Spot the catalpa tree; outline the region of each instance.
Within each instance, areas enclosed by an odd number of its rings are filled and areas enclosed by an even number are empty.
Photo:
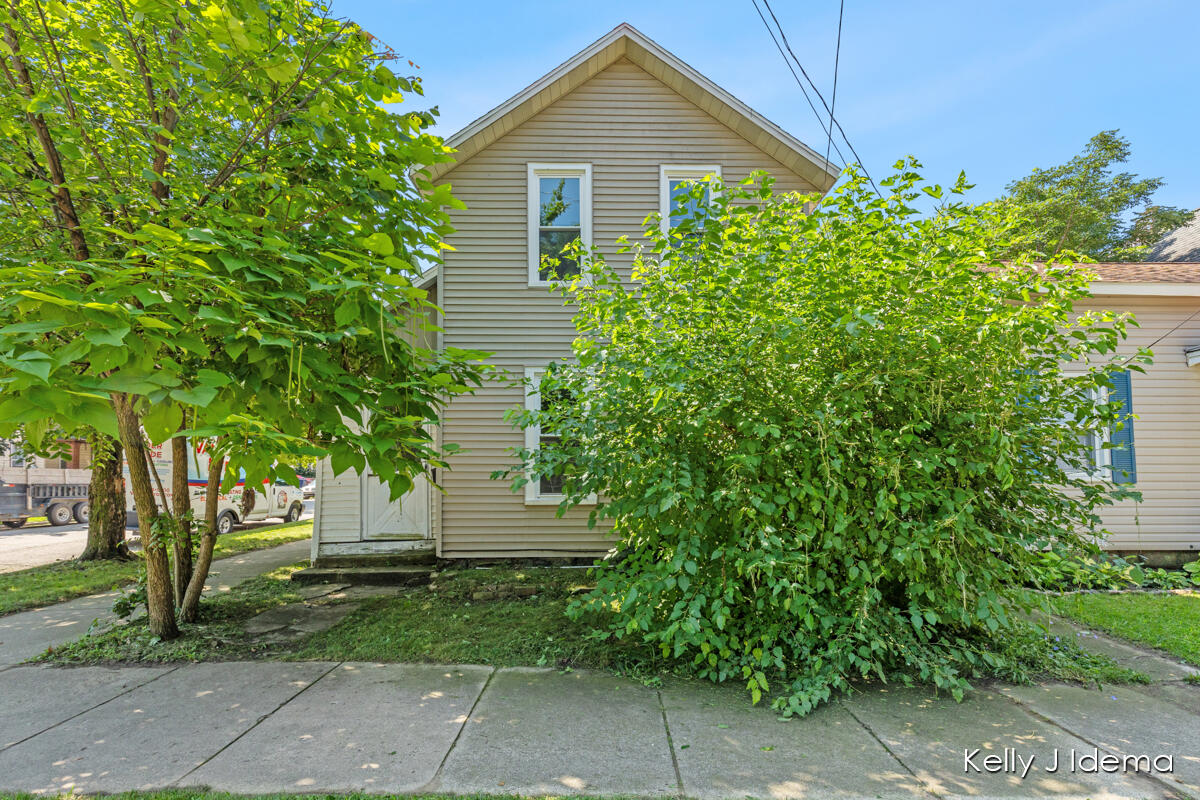
[[[444,207],[456,203],[445,187],[433,187],[420,167],[450,158],[442,142],[426,132],[432,114],[383,110],[422,90],[418,79],[393,72],[397,56],[366,32],[311,0],[236,0],[203,4],[156,0],[16,0],[3,18],[0,54],[0,192],[9,207],[0,219],[0,388],[0,429],[22,425],[31,441],[86,426],[120,439],[143,533],[150,628],[162,638],[176,635],[176,602],[186,620],[195,617],[211,551],[217,489],[244,476],[247,488],[277,477],[294,479],[288,457],[331,455],[335,470],[370,468],[398,496],[441,455],[425,428],[448,398],[479,383],[478,353],[422,348],[420,335],[436,318],[426,293],[411,284],[419,260],[437,259],[440,238],[449,230]],[[206,524],[196,567],[192,568],[186,437],[207,439],[214,454]],[[147,458],[146,441],[171,441],[176,458],[170,487],[160,487]]]

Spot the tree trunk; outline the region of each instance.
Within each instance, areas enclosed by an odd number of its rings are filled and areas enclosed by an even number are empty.
[[[191,579],[193,566],[192,526],[190,488],[188,482],[188,464],[189,450],[187,440],[183,437],[177,437],[171,440],[172,448],[172,509],[179,524],[174,546],[174,594],[176,604],[182,608],[187,587]]]
[[[211,563],[217,535],[216,528],[220,486],[225,459],[213,457],[209,464],[209,473],[206,491],[205,516],[197,559],[181,608],[181,619],[186,622],[195,622],[198,617],[200,600]]]
[[[86,548],[78,560],[126,559],[131,556],[124,542],[126,526],[126,508],[124,484],[122,473],[122,446],[118,440],[99,434],[93,440],[93,455],[88,496],[89,516]]]
[[[175,618],[170,566],[167,549],[161,535],[154,533],[161,513],[155,500],[144,440],[139,418],[134,410],[130,396],[125,394],[113,394],[112,399],[123,444],[126,452],[130,484],[138,516],[147,576],[147,607],[150,631],[162,639],[175,638],[179,633]]]

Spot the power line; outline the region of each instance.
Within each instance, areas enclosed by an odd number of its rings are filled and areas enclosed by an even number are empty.
[[[840,46],[842,33],[844,10],[844,0],[840,0],[839,5],[839,15],[837,35],[835,55],[835,63],[833,77],[833,86],[830,107],[830,123],[828,134],[826,157],[827,163],[829,158],[829,149],[832,142],[833,114],[836,104],[838,77],[840,58]]]
[[[761,0],[774,22],[784,46],[803,76],[822,103],[832,122],[837,128],[858,164],[879,196],[883,196],[845,132],[843,127],[833,114],[832,110],[792,49],[784,31],[768,0]],[[821,128],[825,130],[823,123]],[[751,1],[757,3],[757,0]]]
[[[832,126],[827,127],[823,119],[810,98],[807,90],[804,86],[779,42],[773,30],[755,1],[751,1],[785,63],[795,80],[818,122],[822,131],[827,133],[830,142],[832,142]],[[834,148],[842,162],[843,168],[848,161],[835,143]],[[828,163],[828,154],[825,159]]]

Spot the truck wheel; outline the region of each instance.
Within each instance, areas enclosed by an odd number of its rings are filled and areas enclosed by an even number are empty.
[[[3,523],[4,526],[11,529],[17,529],[23,527],[26,523],[28,519],[22,518],[21,519],[5,520]]]
[[[53,526],[59,526],[69,524],[72,520],[72,512],[71,507],[66,505],[55,503],[48,508],[45,515],[49,524]]]
[[[90,517],[90,504],[86,501],[75,504],[72,511],[75,521],[81,524],[88,524]]]
[[[234,514],[229,511],[225,511],[217,518],[216,528],[219,535],[227,534],[232,531],[236,521]]]
[[[303,511],[303,506],[299,503],[293,503],[284,517],[284,521],[289,523],[298,521]]]

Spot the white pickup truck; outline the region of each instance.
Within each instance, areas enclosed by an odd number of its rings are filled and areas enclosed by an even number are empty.
[[[229,492],[219,495],[217,526],[218,535],[228,533],[239,523],[270,518],[280,518],[287,522],[297,521],[303,512],[303,494],[301,488],[278,481],[274,484],[264,482],[257,490],[254,506],[243,518],[241,514],[242,498],[245,487],[245,482],[240,480]],[[189,447],[188,481],[193,512],[197,520],[203,519],[206,503],[209,457],[202,443],[195,448]],[[169,444],[151,446],[151,455],[163,489],[167,494],[166,505],[171,491],[172,456]],[[126,465],[126,502],[131,524],[136,524],[136,512]],[[159,489],[158,482],[154,482],[153,488],[156,500],[160,505],[165,503]]]

